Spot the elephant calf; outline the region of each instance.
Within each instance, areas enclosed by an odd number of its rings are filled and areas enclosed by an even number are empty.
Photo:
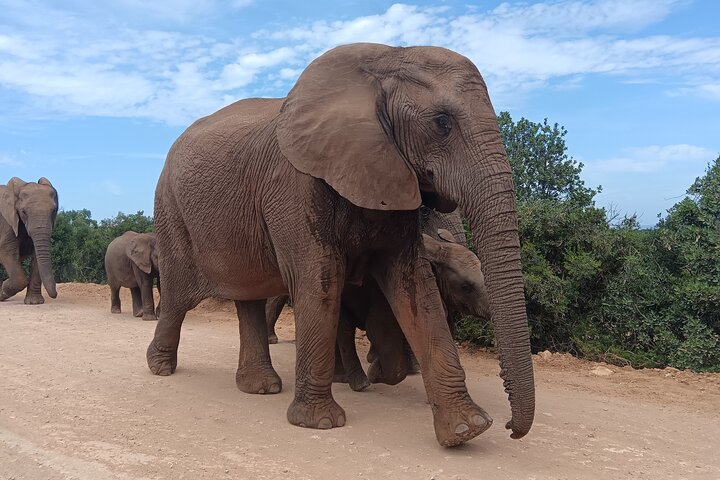
[[[412,354],[407,347],[405,339],[389,306],[379,290],[372,280],[367,279],[362,287],[348,286],[344,292],[337,334],[335,382],[347,382],[354,391],[360,391],[368,387],[370,382],[395,384],[402,380],[412,368]],[[430,262],[446,312],[456,312],[489,319],[489,306],[487,292],[479,260],[476,255],[465,246],[455,242],[454,238],[447,230],[439,230],[437,239],[423,233],[424,257]],[[355,346],[355,328],[365,329],[372,345],[369,357],[371,364],[368,372],[370,379],[364,374]],[[266,310],[270,343],[277,343],[274,327],[287,297],[282,296],[268,300]]]
[[[110,242],[105,257],[105,267],[108,281],[111,291],[111,313],[121,313],[121,303],[119,293],[121,287],[130,288],[133,302],[133,315],[148,320],[156,320],[155,306],[153,296],[153,281],[157,278],[158,291],[160,291],[160,282],[158,264],[158,254],[156,244],[156,237],[154,233],[147,233],[139,234],[131,230]]]

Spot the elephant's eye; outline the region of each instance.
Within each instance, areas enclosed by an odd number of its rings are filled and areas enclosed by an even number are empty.
[[[461,285],[461,289],[466,293],[472,293],[474,288],[473,287],[471,283],[465,282]]]
[[[442,136],[446,136],[450,133],[451,129],[451,121],[449,116],[445,113],[441,113],[436,115],[434,119],[438,131]]]

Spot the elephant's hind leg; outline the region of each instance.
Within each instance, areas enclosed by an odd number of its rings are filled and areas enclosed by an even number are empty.
[[[345,379],[353,391],[361,391],[370,386],[370,382],[363,369],[357,354],[355,342],[355,328],[346,320],[341,317],[338,323],[337,344],[337,349],[336,354],[340,354]]]
[[[275,329],[275,325],[289,297],[286,294],[281,296],[273,297],[267,300],[265,308],[265,314],[267,322],[268,340],[269,344],[274,344],[278,343],[278,338]]]
[[[159,244],[163,255],[160,260],[163,273],[162,308],[153,339],[148,347],[146,355],[148,366],[154,374],[164,376],[174,373],[177,365],[177,352],[179,345],[181,328],[187,312],[195,307],[205,298],[211,296],[211,290],[207,282],[187,259],[192,258],[192,248],[189,242],[170,243],[166,246]],[[156,224],[164,224],[167,220],[161,209],[156,209]],[[176,238],[179,232],[169,232],[164,234],[169,238]]]
[[[236,385],[242,392],[259,394],[278,393],[282,390],[282,381],[272,366],[269,352],[267,327],[265,312],[265,300],[257,301],[235,301],[239,324],[240,344],[238,367],[236,375]]]

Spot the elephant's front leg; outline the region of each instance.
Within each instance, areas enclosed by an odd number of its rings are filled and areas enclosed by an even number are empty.
[[[439,443],[444,446],[453,446],[461,444],[484,432],[492,423],[490,416],[472,401],[467,391],[464,372],[460,364],[458,353],[449,331],[444,310],[432,270],[428,262],[419,258],[412,258],[409,254],[389,262],[376,272],[376,278],[392,309],[420,364],[427,395],[433,411],[435,432]]]
[[[292,296],[296,326],[296,385],[294,399],[287,411],[287,418],[291,424],[312,428],[325,429],[343,426],[346,418],[344,410],[334,401],[331,391],[335,365],[335,348],[344,270],[340,262],[336,262],[334,255],[313,256],[317,263],[298,272],[294,272],[293,278],[297,278],[300,283],[292,286]]]
[[[142,306],[142,316],[143,320],[150,321],[157,320],[154,301],[153,290],[153,277],[150,275],[145,275],[139,283],[139,287]]]
[[[43,304],[45,300],[41,293],[42,283],[37,262],[35,255],[33,255],[31,262],[31,270],[25,299],[23,303],[32,305]]]
[[[265,313],[265,300],[257,301],[235,301],[239,323],[240,347],[238,366],[236,377],[236,385],[242,392],[259,394],[272,393],[279,393],[282,388],[282,381],[272,366],[269,351]]]
[[[355,341],[355,334],[356,328],[346,319],[341,316],[338,326],[336,355],[340,356],[344,379],[350,386],[353,391],[361,391],[366,389],[371,384],[362,368],[357,352]],[[336,366],[338,362],[336,357]]]
[[[14,251],[7,253],[0,252],[0,262],[4,267],[9,277],[3,281],[0,287],[0,301],[3,301],[13,296],[24,289],[28,285],[28,281],[23,270],[17,250],[13,249],[11,244],[9,249]]]

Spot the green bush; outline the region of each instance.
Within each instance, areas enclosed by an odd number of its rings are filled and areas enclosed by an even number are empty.
[[[499,119],[504,143],[512,168],[516,186],[521,254],[532,349],[536,351],[547,349],[572,353],[613,363],[647,367],[671,366],[704,371],[720,371],[720,156],[711,164],[703,177],[698,178],[688,191],[688,196],[673,207],[655,229],[641,229],[633,216],[614,225],[604,209],[594,207],[593,197],[601,189],[587,189],[580,177],[582,165],[567,155],[564,140],[567,132],[561,127],[535,123],[523,119],[514,123],[507,113],[501,113]],[[457,324],[457,338],[488,346],[493,344],[490,326],[473,317],[464,317]],[[468,246],[474,247],[468,231]]]

